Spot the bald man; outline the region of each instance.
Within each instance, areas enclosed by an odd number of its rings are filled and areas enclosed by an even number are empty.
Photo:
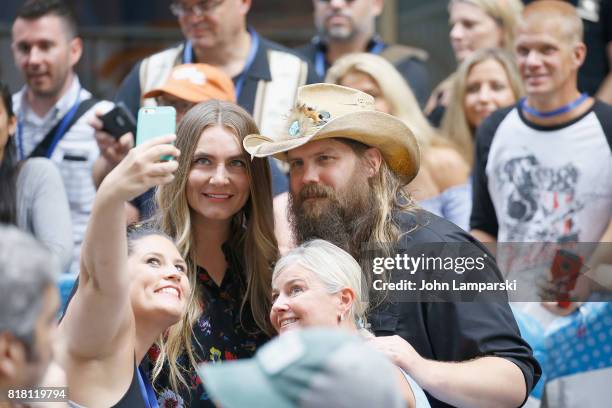
[[[599,242],[611,227],[612,211],[612,107],[577,90],[577,74],[587,52],[583,39],[582,22],[573,6],[566,2],[551,0],[541,0],[530,4],[524,9],[522,21],[518,25],[515,43],[516,58],[527,96],[514,106],[494,112],[477,130],[473,193],[473,206],[470,223],[473,235],[483,241],[542,243],[552,248],[550,259],[503,255],[508,245],[498,245],[498,263],[508,279],[518,278],[523,301],[533,301],[517,304],[544,322],[554,320],[554,314],[565,314],[555,301],[544,309],[540,303],[535,280],[542,277],[526,275],[537,267],[533,262],[551,266],[555,248],[562,243]],[[608,406],[609,401],[597,400],[601,395],[586,389],[581,391],[580,406]],[[588,253],[578,254],[588,261]],[[576,251],[586,247],[574,245]]]
[[[515,43],[516,58],[527,96],[515,106],[503,109],[491,115],[477,132],[477,153],[475,169],[474,202],[471,219],[471,227],[475,236],[485,241],[543,242],[598,242],[608,226],[612,212],[612,159],[611,155],[612,107],[577,90],[577,73],[585,58],[586,48],[582,40],[582,23],[573,6],[562,1],[542,0],[533,3],[526,7],[518,27]],[[556,200],[545,199],[556,196]]]

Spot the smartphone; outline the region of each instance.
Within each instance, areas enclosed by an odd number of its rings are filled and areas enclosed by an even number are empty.
[[[176,112],[174,108],[170,106],[159,106],[155,107],[143,107],[139,109],[138,116],[136,136],[136,145],[140,145],[148,140],[161,136],[175,133],[176,123]],[[163,160],[171,160],[172,156],[165,156],[160,159]]]
[[[570,306],[570,291],[574,289],[583,264],[583,257],[566,250],[560,249],[556,251],[556,252],[552,262],[551,271],[553,282],[561,283],[561,289],[557,297],[557,303],[559,307],[566,308]]]
[[[103,124],[103,130],[108,133],[116,139],[129,132],[135,133],[136,129],[136,122],[132,114],[122,102],[118,102],[112,110],[108,112],[100,118]]]

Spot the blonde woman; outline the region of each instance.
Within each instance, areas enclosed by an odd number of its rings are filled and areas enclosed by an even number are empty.
[[[272,264],[279,258],[274,232],[270,171],[266,159],[252,159],[243,151],[242,140],[248,134],[259,133],[255,123],[247,112],[231,102],[208,101],[195,106],[184,117],[178,126],[176,146],[182,152],[175,179],[158,190],[159,221],[163,230],[177,240],[178,247],[188,264],[194,288],[188,307],[188,313],[180,324],[173,327],[155,351],[153,377],[161,406],[192,406],[210,403],[202,384],[197,379],[195,368],[198,363],[251,357],[273,332],[268,316],[271,305],[270,289]]]
[[[439,136],[423,115],[414,96],[406,82],[393,66],[382,57],[368,53],[348,54],[338,60],[328,71],[326,81],[360,90],[375,97],[375,106],[377,110],[393,115],[405,122],[413,132],[418,142],[421,153],[421,165],[418,175],[406,188],[413,198],[419,202],[422,207],[446,218],[463,228],[467,229],[471,200],[468,183],[469,167],[451,143]]]
[[[312,327],[336,327],[356,334],[361,334],[366,339],[371,340],[374,336],[366,328],[366,314],[368,307],[368,289],[360,266],[352,256],[340,248],[326,241],[317,239],[302,244],[284,255],[275,266],[272,281],[272,294],[274,302],[270,314],[271,323],[280,335],[290,331]],[[421,387],[404,371],[398,368],[396,376],[407,407],[426,408],[430,405]]]
[[[511,52],[514,41],[514,29],[524,5],[520,0],[451,0],[448,7],[450,31],[449,36],[457,64],[459,64],[473,53],[479,49],[499,47]],[[436,125],[440,123],[445,108],[450,101],[453,73],[436,87],[426,106],[425,111],[432,122]]]
[[[184,316],[190,292],[186,264],[172,239],[158,229],[146,227],[132,229],[126,236],[124,219],[117,215],[122,213],[125,203],[154,186],[170,182],[177,167],[176,161],[159,161],[166,154],[177,158],[180,152],[171,144],[175,135],[168,135],[145,143],[131,150],[121,163],[110,172],[98,189],[83,243],[78,287],[58,328],[58,339],[54,350],[58,363],[65,369],[71,407],[105,407],[124,408],[154,406],[155,398],[146,375],[142,375],[138,366],[155,340]]]
[[[499,108],[512,105],[523,95],[523,87],[518,70],[510,54],[501,49],[484,49],[476,52],[466,59],[459,67],[453,82],[452,97],[444,116],[441,128],[444,134],[450,138],[460,150],[463,156],[471,165],[473,161],[474,138],[476,129],[488,115]]]

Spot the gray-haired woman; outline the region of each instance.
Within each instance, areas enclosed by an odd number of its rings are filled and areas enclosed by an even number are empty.
[[[352,256],[338,247],[324,240],[312,240],[301,245],[281,257],[274,268],[272,280],[273,304],[270,315],[271,324],[281,334],[291,330],[309,327],[338,327],[362,335],[367,339],[373,335],[366,330],[367,290],[363,281],[361,268]],[[421,408],[430,406],[424,392],[416,382],[402,370],[398,368],[397,375],[402,392],[409,407]]]

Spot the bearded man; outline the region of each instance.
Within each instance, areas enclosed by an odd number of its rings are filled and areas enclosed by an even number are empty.
[[[385,262],[399,260],[404,255],[421,256],[423,250],[436,255],[460,243],[460,253],[487,254],[487,250],[467,233],[451,223],[417,207],[402,188],[413,179],[419,169],[419,150],[413,134],[403,122],[390,115],[375,111],[373,97],[354,89],[328,84],[316,84],[299,88],[296,105],[291,112],[284,132],[273,136],[251,135],[244,139],[244,147],[253,156],[262,157],[274,155],[290,164],[291,217],[297,243],[316,238],[326,239],[348,250],[360,263],[369,279],[376,273],[369,249],[380,248],[387,255]],[[516,322],[506,300],[481,303],[456,301],[443,296],[437,302],[423,301],[416,296],[392,301],[390,294],[371,307],[369,318],[372,330],[378,337],[371,341],[424,388],[433,407],[464,406],[520,406],[539,378],[541,370],[528,345],[520,336]],[[500,273],[489,254],[480,277],[491,282],[500,279]],[[445,276],[461,276],[458,267]]]

